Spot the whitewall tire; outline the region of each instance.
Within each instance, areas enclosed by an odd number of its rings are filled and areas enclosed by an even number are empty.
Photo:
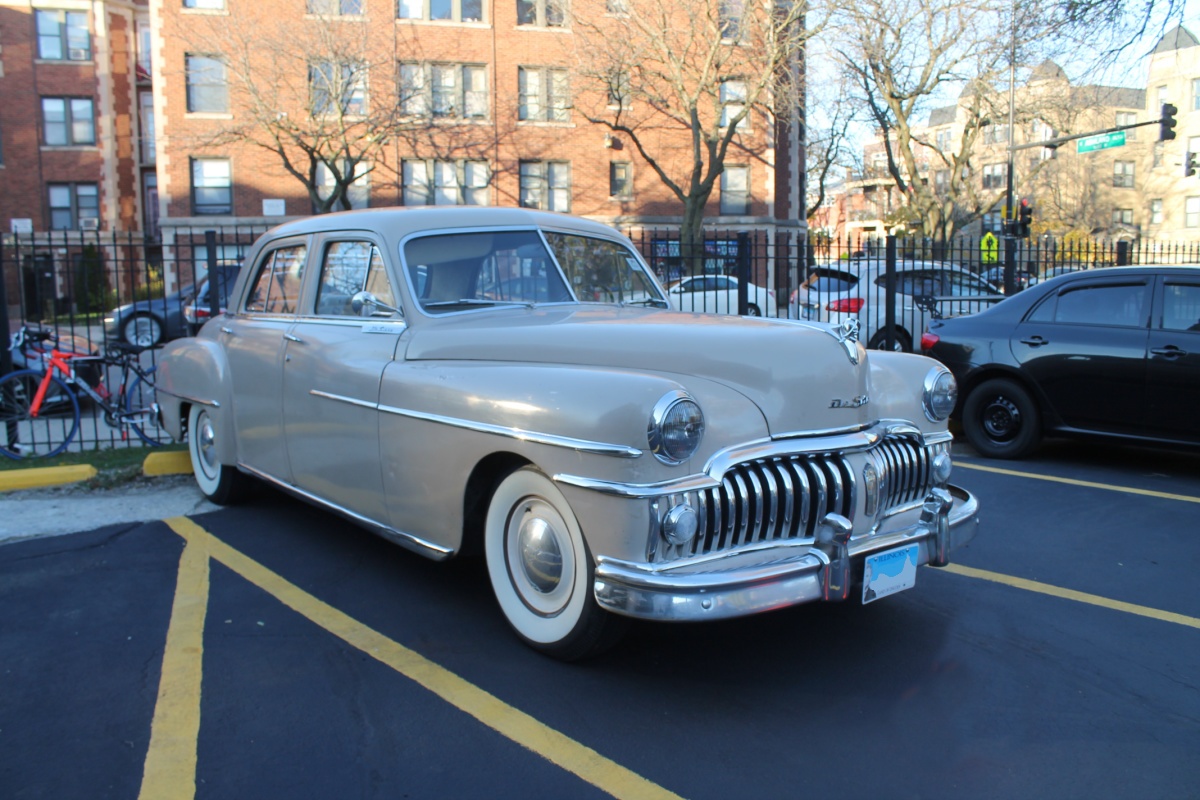
[[[245,495],[250,479],[235,468],[221,463],[218,458],[215,445],[217,434],[216,423],[208,407],[194,403],[190,408],[187,437],[190,457],[194,476],[201,491],[210,501],[222,505],[230,504],[238,501]]]

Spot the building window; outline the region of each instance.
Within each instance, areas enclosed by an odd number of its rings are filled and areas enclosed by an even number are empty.
[[[138,96],[139,102],[139,130],[140,134],[139,143],[140,160],[143,165],[154,165],[156,161],[156,141],[153,93],[149,91],[140,91]]]
[[[606,0],[606,13],[611,15],[622,16],[628,15],[629,11],[629,0]]]
[[[352,209],[363,209],[369,207],[370,193],[370,165],[360,161],[355,167],[356,176],[354,180],[346,189],[346,195]],[[315,186],[318,195],[322,201],[329,198],[337,184],[336,176],[326,163],[322,161],[317,166]],[[343,176],[348,173],[351,165],[349,161],[342,161],[339,168]],[[340,210],[344,208],[339,202],[334,205],[334,210]]]
[[[519,67],[519,119],[525,121],[545,121],[564,122],[569,121],[570,105],[568,71],[564,69],[536,68]]]
[[[633,195],[632,178],[632,165],[628,162],[610,162],[610,196],[617,199],[626,200],[631,199]]]
[[[952,141],[952,131],[947,128],[936,131],[935,137],[936,149],[944,154],[950,150]]]
[[[36,26],[38,41],[38,58],[48,60],[86,61],[91,59],[90,33],[88,26],[88,17],[87,12],[54,10],[36,10]]]
[[[747,89],[744,80],[726,80],[721,82],[719,90],[719,99],[721,106],[721,127],[727,127],[736,116],[744,111],[746,107]],[[749,114],[736,123],[736,129],[740,132],[746,132],[750,129]]]
[[[1200,79],[1193,79],[1191,82],[1192,106],[1192,110],[1200,110]],[[1161,108],[1161,103],[1159,107]]]
[[[950,170],[937,170],[934,174],[934,187],[935,193],[942,195],[946,194],[950,188]]]
[[[485,68],[476,65],[404,63],[400,65],[400,107],[403,115],[415,117],[435,117],[469,119],[486,119],[488,112],[488,91]]]
[[[1135,162],[1129,161],[1114,161],[1113,184],[1114,188],[1133,188],[1134,184],[1134,174]]]
[[[1133,225],[1133,213],[1132,209],[1113,209],[1112,214],[1112,221],[1114,225]]]
[[[1151,199],[1149,206],[1149,223],[1152,225],[1161,225],[1163,222],[1163,199]]]
[[[228,113],[229,105],[226,65],[219,57],[204,55],[186,55],[185,60],[186,100],[186,110],[190,113]]]
[[[79,184],[52,184],[48,186],[48,197],[50,213],[50,230],[73,230],[85,228],[94,229],[98,228],[99,213],[98,184],[81,183]]]
[[[221,10],[225,9],[225,0],[183,0],[183,8],[206,9]]]
[[[487,163],[482,161],[404,159],[402,163],[402,203],[407,206],[440,205],[486,205],[488,201],[488,189],[490,173]]]
[[[1008,143],[1009,139],[1009,126],[1006,124],[1002,125],[990,124],[983,127],[983,136],[984,144],[997,144]]]
[[[331,115],[360,116],[366,114],[366,66],[361,63],[324,61],[309,65],[309,76],[311,112],[314,117]]]
[[[363,16],[363,0],[306,0],[306,12],[311,15],[332,16]]]
[[[983,188],[986,190],[1003,188],[1006,184],[1007,172],[1007,165],[1004,163],[996,163],[984,165],[982,173]]]
[[[570,211],[571,191],[571,170],[569,162],[521,161],[519,167],[519,202],[521,207],[563,212]]]
[[[565,27],[566,23],[565,6],[565,0],[517,0],[517,9],[518,25],[542,27]]]
[[[630,107],[630,80],[628,72],[618,69],[613,69],[608,72],[606,79],[607,105],[609,109],[626,109]]]
[[[96,141],[95,134],[94,105],[91,98],[61,98],[43,97],[42,102],[44,133],[44,143],[49,146],[94,145]]]
[[[232,213],[232,185],[230,160],[220,158],[192,158],[191,163],[191,178],[192,211],[194,215],[220,215]]]
[[[723,42],[735,41],[740,38],[741,23],[744,12],[744,0],[719,0],[719,6],[718,10],[719,18],[718,22]]]
[[[1134,112],[1116,112],[1115,119],[1117,127],[1127,126],[1136,124],[1138,115]],[[1124,131],[1126,137],[1126,141],[1132,141],[1136,140],[1137,128],[1131,128]]]
[[[461,22],[483,22],[483,0],[397,0],[397,19]]]
[[[1200,197],[1188,197],[1185,201],[1185,227],[1190,228],[1200,228]]]
[[[750,207],[749,176],[749,166],[726,166],[721,176],[720,213],[724,215],[745,215],[749,213]]]

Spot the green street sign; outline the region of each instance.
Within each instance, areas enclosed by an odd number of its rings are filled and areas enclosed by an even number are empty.
[[[1084,153],[1126,145],[1126,131],[1122,131],[1110,132],[1087,137],[1077,140],[1077,153]]]

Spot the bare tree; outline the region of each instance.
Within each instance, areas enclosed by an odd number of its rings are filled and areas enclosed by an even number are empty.
[[[821,26],[812,5],[786,0],[688,0],[608,0],[608,14],[582,2],[575,3],[571,22],[575,51],[574,76],[594,90],[577,94],[574,109],[592,124],[602,125],[629,143],[683,207],[680,241],[694,248],[701,239],[705,208],[732,152],[749,159],[766,160],[774,143],[776,120],[796,124],[802,85],[801,60],[805,43]]]
[[[811,84],[805,98],[804,118],[807,192],[805,215],[809,220],[824,203],[830,183],[835,172],[851,166],[857,155],[852,151],[852,131],[860,121],[860,106],[848,91],[844,81],[830,81],[818,86]]]

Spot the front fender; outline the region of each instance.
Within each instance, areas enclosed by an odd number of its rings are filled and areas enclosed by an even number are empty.
[[[159,359],[156,374],[156,389],[164,426],[176,441],[183,441],[185,437],[183,430],[190,406],[197,403],[208,406],[216,424],[217,438],[214,443],[217,456],[222,464],[235,465],[237,461],[237,448],[233,425],[231,386],[227,360],[223,350],[215,341],[201,337],[175,340],[165,347]]]

